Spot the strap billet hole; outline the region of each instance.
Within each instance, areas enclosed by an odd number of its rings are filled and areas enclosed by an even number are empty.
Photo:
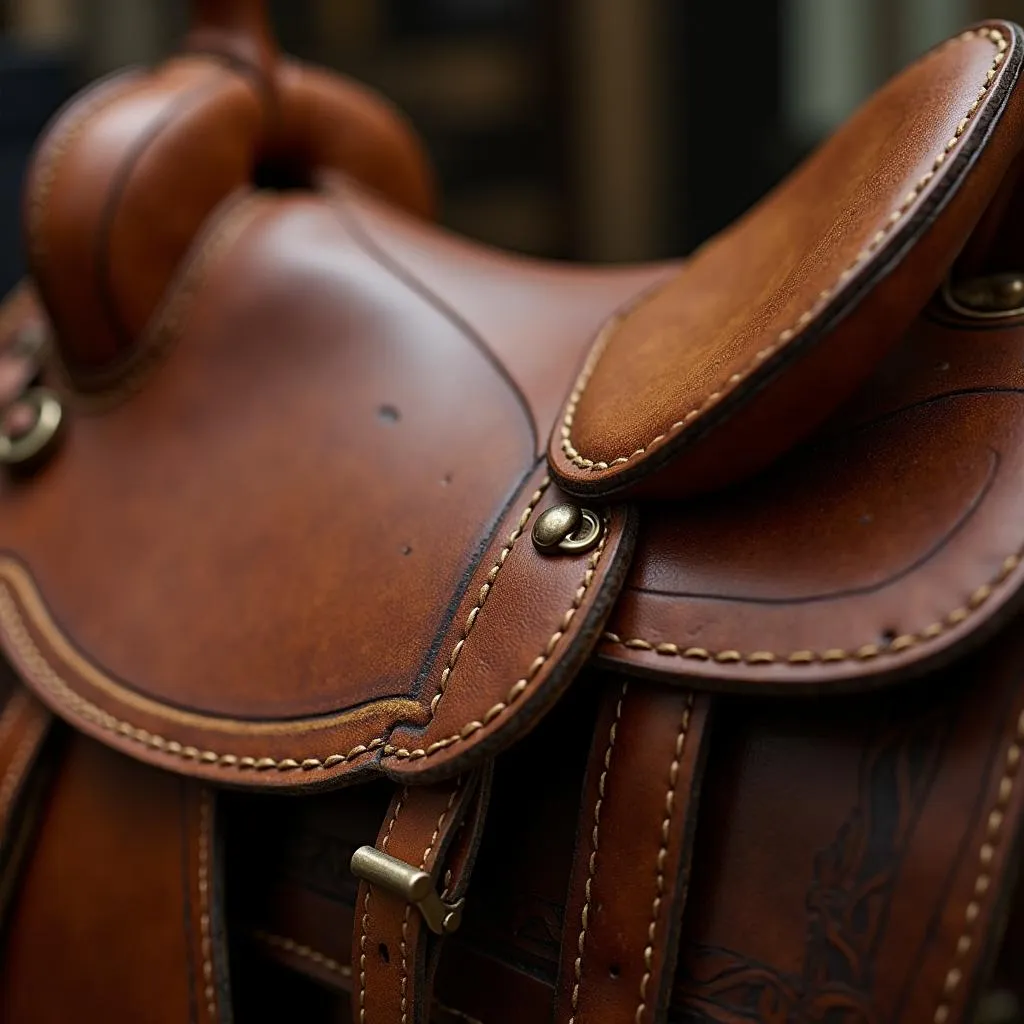
[[[612,979],[616,979],[620,978],[621,974],[621,965],[617,964],[612,964],[609,968],[609,975]]]
[[[381,960],[386,964],[390,963],[390,956],[388,948],[385,943],[380,943],[378,947],[378,952]]]
[[[386,404],[379,407],[378,412],[378,418],[387,423],[396,423],[400,421],[401,415],[398,408],[390,404]]]

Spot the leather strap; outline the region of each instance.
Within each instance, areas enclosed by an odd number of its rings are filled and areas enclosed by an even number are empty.
[[[379,885],[361,881],[358,893],[353,941],[353,1015],[358,1024],[424,1024],[432,998],[432,984],[442,942],[430,932],[416,906]],[[428,873],[443,900],[454,903],[464,896],[480,840],[490,788],[490,765],[484,769],[437,786],[405,788],[393,799],[375,846],[379,851]]]
[[[576,1024],[610,1020],[644,1024],[663,1019],[675,971],[680,924],[687,888],[699,789],[703,770],[709,698],[677,688],[614,679],[610,681],[598,721],[586,779],[569,900],[566,910],[555,1021]]]
[[[182,826],[185,834],[184,847],[190,889],[186,905],[185,926],[190,932],[188,947],[192,962],[190,969],[194,984],[194,1018],[198,1024],[219,1024],[231,1020],[231,1003],[227,970],[226,935],[222,919],[221,851],[218,837],[216,795],[214,789],[186,780],[182,782]]]
[[[51,732],[53,716],[27,689],[17,686],[8,695],[0,710],[0,927],[6,920],[6,913],[15,889],[21,866],[30,847],[48,772],[36,769],[45,760],[40,757],[44,744]]]

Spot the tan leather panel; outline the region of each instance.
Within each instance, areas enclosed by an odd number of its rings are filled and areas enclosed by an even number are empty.
[[[71,736],[60,766],[41,830],[12,912],[11,927],[0,977],[0,999],[5,1019],[45,1024],[67,1022],[70,1006],[82,1021],[129,1020],[143,1024],[176,1024],[193,1019],[208,1024],[227,1018],[207,1011],[203,982],[192,972],[195,958],[202,962],[213,953],[189,946],[211,908],[195,903],[190,887],[199,885],[186,874],[189,844],[199,836],[189,834],[185,818],[185,790],[191,783],[133,763],[81,736]]]
[[[379,769],[398,778],[448,776],[521,736],[565,689],[594,644],[622,579],[632,547],[632,527],[623,512],[607,513],[607,537],[593,553],[549,558],[536,552],[528,535],[535,517],[560,499],[543,477],[538,469],[504,513],[433,648],[416,654],[425,664],[425,678],[417,685],[418,661],[406,669],[406,694],[363,702],[357,697],[356,650],[339,647],[339,663],[349,667],[334,689],[335,714],[307,718],[293,717],[282,704],[278,717],[223,717],[207,711],[188,711],[160,699],[141,676],[133,688],[99,670],[69,643],[42,603],[31,580],[16,561],[3,563],[0,585],[0,638],[20,674],[54,710],[83,730],[129,753],[176,771],[257,786],[315,786],[330,778],[353,780]],[[218,674],[203,668],[211,653],[196,647],[194,672],[204,673],[208,700],[217,697]],[[299,706],[300,688],[282,689],[273,675],[265,674],[266,692]],[[365,653],[371,667],[384,655],[371,647]],[[370,605],[386,618],[390,605]],[[259,665],[253,665],[252,685],[260,681]],[[195,678],[188,672],[180,680],[181,686]]]
[[[514,394],[461,331],[364,253],[335,218],[311,200],[296,200],[267,204],[203,281],[181,330],[185,334],[140,399],[74,423],[64,451],[50,471],[22,485],[1,484],[3,546],[26,565],[64,631],[107,672],[153,697],[202,712],[246,718],[319,714],[408,691],[466,570],[533,461],[532,440]],[[39,537],[36,523],[58,519],[66,508],[75,508],[77,528],[60,539]],[[92,589],[115,568],[121,583],[100,606]],[[477,427],[481,440],[467,449],[461,423],[449,415],[453,407]],[[348,600],[357,586],[363,600]]]
[[[570,492],[608,494],[643,481],[644,493],[676,496],[719,486],[758,470],[805,434],[856,387],[905,330],[963,244],[1019,150],[1022,101],[1015,88],[1022,47],[1013,27],[1000,23],[943,44],[883,89],[796,173],[737,224],[696,253],[674,281],[610,324],[596,344],[551,441],[550,457],[557,479]]]
[[[601,655],[641,671],[676,675],[715,688],[863,687],[918,670],[983,637],[1019,600],[1024,539],[1021,478],[1024,474],[1024,328],[978,329],[924,319],[820,440],[792,454],[762,476],[724,493],[648,514],[630,580],[609,625]]]
[[[551,427],[602,323],[620,308],[635,301],[637,295],[670,280],[679,269],[676,262],[620,267],[587,266],[535,260],[489,248],[418,221],[351,188],[338,189],[338,182],[327,182],[347,215],[387,260],[417,282],[472,330],[500,361],[526,397],[538,426],[540,455]]]

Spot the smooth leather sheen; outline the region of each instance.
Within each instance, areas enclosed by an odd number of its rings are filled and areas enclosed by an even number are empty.
[[[0,473],[0,1016],[17,1022],[352,1021],[358,1024],[671,1024],[808,1021],[969,1024],[990,988],[1023,1000],[1024,902],[1016,886],[1024,821],[1024,650],[1020,632],[1024,585],[1024,313],[979,320],[945,301],[944,282],[1021,269],[1024,35],[1006,21],[978,25],[926,55],[884,89],[747,216],[685,261],[616,269],[550,265],[485,248],[431,225],[434,194],[422,147],[398,114],[364,88],[280,55],[259,0],[197,0],[183,51],[158,67],[119,74],[76,97],[41,138],[25,186],[25,221],[32,276],[0,306],[0,423],[14,431],[28,389],[50,387],[65,414],[59,442],[40,465]],[[423,871],[444,901],[465,900],[460,930],[435,936],[405,892],[351,874],[352,853],[367,845]],[[591,550],[539,552],[531,531],[550,507],[575,499],[602,525]]]

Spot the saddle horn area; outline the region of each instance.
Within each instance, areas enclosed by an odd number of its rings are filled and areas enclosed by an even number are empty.
[[[433,182],[422,147],[406,123],[381,98],[342,78],[313,71],[278,56],[260,4],[206,0],[195,5],[195,21],[182,53],[152,70],[123,73],[83,93],[59,113],[36,149],[27,175],[24,215],[30,269],[55,330],[55,345],[70,378],[79,390],[104,390],[126,372],[140,339],[187,256],[239,198],[257,189],[261,166],[287,167],[291,180],[313,187],[326,172],[348,175],[420,217],[433,211]]]

